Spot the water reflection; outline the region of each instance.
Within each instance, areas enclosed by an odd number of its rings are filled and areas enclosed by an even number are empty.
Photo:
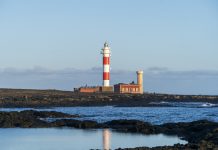
[[[154,135],[146,135],[134,133],[123,133],[108,129],[98,129],[86,130],[67,128],[59,129],[55,128],[41,129],[26,129],[14,128],[12,129],[0,129],[0,149],[3,150],[61,150],[74,150],[103,149],[105,150],[129,147],[130,148],[145,146],[150,147],[168,145],[173,145],[177,143],[186,144],[187,142],[182,140],[175,136],[166,136],[162,134]]]
[[[110,143],[111,133],[109,129],[104,129],[103,132],[103,150],[110,150]]]

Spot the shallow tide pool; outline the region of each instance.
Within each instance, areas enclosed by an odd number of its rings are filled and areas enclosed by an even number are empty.
[[[154,135],[147,135],[128,133],[122,133],[118,132],[108,129],[98,129],[86,130],[70,128],[51,128],[29,129],[13,128],[11,129],[0,129],[0,141],[1,149],[8,150],[68,150],[77,150],[100,149],[115,149],[120,147],[124,148],[126,147],[130,148],[143,146],[152,147],[156,146],[173,145],[177,143],[186,144],[186,141],[182,140],[175,136],[167,136],[162,134]]]

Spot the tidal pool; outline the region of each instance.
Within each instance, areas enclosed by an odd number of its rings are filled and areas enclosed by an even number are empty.
[[[182,140],[175,136],[167,136],[162,134],[154,135],[147,135],[128,133],[122,133],[109,129],[96,129],[86,130],[70,128],[41,128],[37,129],[31,128],[32,129],[14,128],[8,129],[0,129],[0,143],[1,149],[8,150],[52,150],[78,150],[101,149],[115,149],[120,147],[125,148],[130,148],[143,146],[152,147],[156,146],[173,145],[177,143],[184,144],[188,143],[186,141]]]

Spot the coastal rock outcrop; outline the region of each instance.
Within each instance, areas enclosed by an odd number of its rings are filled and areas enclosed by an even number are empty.
[[[11,128],[18,127],[27,128],[31,128],[50,127],[50,124],[46,121],[42,119],[45,118],[71,118],[80,117],[77,115],[71,115],[59,112],[49,111],[41,111],[25,110],[27,111],[15,112],[16,111],[8,112],[0,112],[0,127],[3,128]]]
[[[106,122],[104,125],[107,127],[118,130],[118,131],[129,132],[134,132],[146,134],[156,134],[157,132],[157,128],[149,123],[141,121],[135,120],[114,120],[112,121]]]
[[[98,123],[94,121],[90,121],[88,120],[82,121],[71,119],[60,119],[62,120],[57,120],[49,124],[53,127],[72,127],[82,129],[98,128],[102,127],[101,126],[101,124],[98,124]]]

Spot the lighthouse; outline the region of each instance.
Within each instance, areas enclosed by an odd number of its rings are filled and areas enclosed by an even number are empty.
[[[143,88],[143,71],[141,70],[137,71],[137,83],[136,85],[134,81],[130,83],[119,83],[114,85],[110,85],[110,61],[111,53],[110,48],[107,42],[106,43],[105,41],[104,46],[101,50],[101,54],[103,55],[103,59],[102,64],[103,64],[102,75],[103,80],[102,82],[102,86],[82,86],[78,88],[74,88],[75,93],[76,92],[87,93],[100,93],[98,92],[105,93],[113,93],[113,92],[117,93],[121,93],[138,94],[142,94],[144,93]],[[104,144],[107,145],[109,144]],[[112,100],[111,98],[110,100]],[[106,135],[105,137],[107,137]],[[104,140],[106,141],[108,140]],[[104,142],[106,143],[108,142]]]
[[[111,53],[110,48],[107,43],[106,41],[104,44],[104,48],[103,46],[101,53],[103,56],[103,87],[110,87],[110,59]]]

